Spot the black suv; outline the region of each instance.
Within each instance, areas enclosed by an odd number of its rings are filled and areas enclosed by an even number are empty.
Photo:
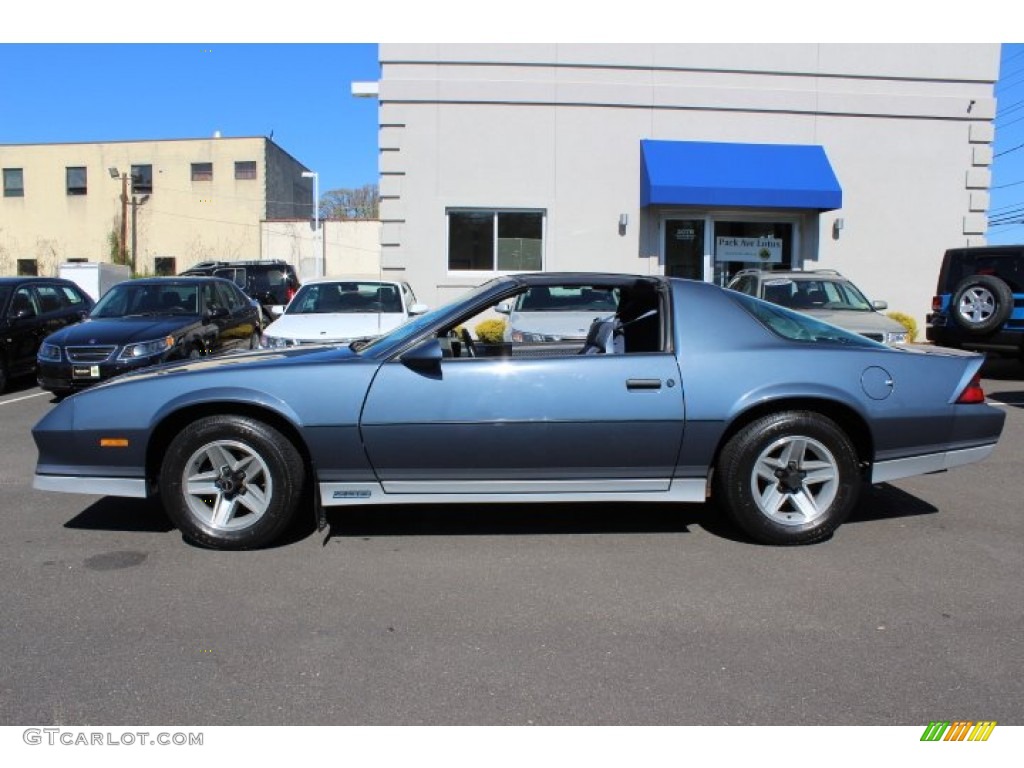
[[[275,305],[286,305],[301,285],[293,267],[282,260],[249,260],[247,261],[207,261],[198,263],[180,274],[187,275],[215,276],[230,280],[249,296],[259,302],[263,312],[264,319],[272,318],[268,308]]]
[[[93,301],[76,283],[66,279],[42,277],[2,277],[0,281],[0,392],[4,391],[10,378],[33,373],[36,369],[36,354],[43,339],[48,335],[66,326],[81,321],[93,307]]]
[[[944,255],[935,296],[932,301],[932,312],[927,317],[926,339],[942,346],[1014,354],[1024,360],[1024,245],[949,249]]]

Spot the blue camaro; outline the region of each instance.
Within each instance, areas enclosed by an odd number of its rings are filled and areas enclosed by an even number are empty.
[[[850,514],[862,486],[979,461],[991,453],[1003,428],[1004,412],[985,404],[979,381],[980,355],[925,347],[891,348],[776,305],[709,284],[666,277],[547,273],[500,277],[374,341],[272,350],[169,364],[118,377],[59,402],[32,430],[40,454],[33,486],[42,490],[139,497],[159,494],[166,511],[188,540],[224,549],[260,547],[276,539],[295,517],[305,496],[322,516],[322,507],[373,504],[591,501],[704,502],[711,494],[753,540],[783,545],[824,539]],[[558,339],[485,342],[476,325],[527,291],[544,289],[566,297],[596,291],[615,296],[615,307],[593,316],[584,341]]]

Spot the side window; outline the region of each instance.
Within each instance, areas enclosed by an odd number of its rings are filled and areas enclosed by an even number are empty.
[[[38,285],[36,288],[40,311],[43,314],[60,311],[67,305],[62,300],[62,295],[55,286],[47,285]]]
[[[39,314],[39,311],[33,291],[29,287],[25,286],[18,289],[13,296],[9,313],[10,316],[34,317]]]
[[[242,305],[237,292],[227,285],[218,284],[217,289],[219,304],[225,307],[232,313],[236,312]]]
[[[628,354],[666,351],[666,327],[661,297],[655,282],[643,280],[618,285],[553,284],[533,286],[470,318],[465,319],[442,334],[442,346],[447,356],[458,358],[496,356],[522,358],[600,354]]]
[[[403,283],[402,288],[403,294],[405,298],[407,308],[412,306],[413,304],[417,303],[416,298],[413,291],[408,283]]]
[[[733,286],[734,290],[751,295],[756,295],[756,278],[750,276],[746,276],[738,279],[735,285]]]
[[[216,291],[216,284],[212,283],[204,283],[202,287],[201,294],[202,304],[201,311],[210,311],[220,306]]]
[[[86,297],[76,289],[70,286],[61,286],[66,304],[72,307],[78,307],[87,304]]]
[[[220,277],[231,281],[243,291],[246,286],[246,272],[244,268],[224,268],[213,271],[213,276]]]

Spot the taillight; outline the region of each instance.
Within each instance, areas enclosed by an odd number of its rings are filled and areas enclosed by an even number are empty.
[[[286,289],[286,298],[289,303],[294,296],[297,290],[293,287],[289,286]]]
[[[937,295],[933,296],[931,306],[933,312],[937,312],[941,311],[942,307],[942,297]]]
[[[975,374],[974,376],[957,398],[956,403],[961,404],[977,404],[985,402],[985,395],[980,382],[980,374]]]

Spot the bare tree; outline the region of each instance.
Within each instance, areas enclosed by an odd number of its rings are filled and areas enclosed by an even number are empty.
[[[338,220],[363,220],[379,218],[379,192],[377,184],[369,184],[356,189],[336,189],[325,192],[320,199],[320,218]]]

